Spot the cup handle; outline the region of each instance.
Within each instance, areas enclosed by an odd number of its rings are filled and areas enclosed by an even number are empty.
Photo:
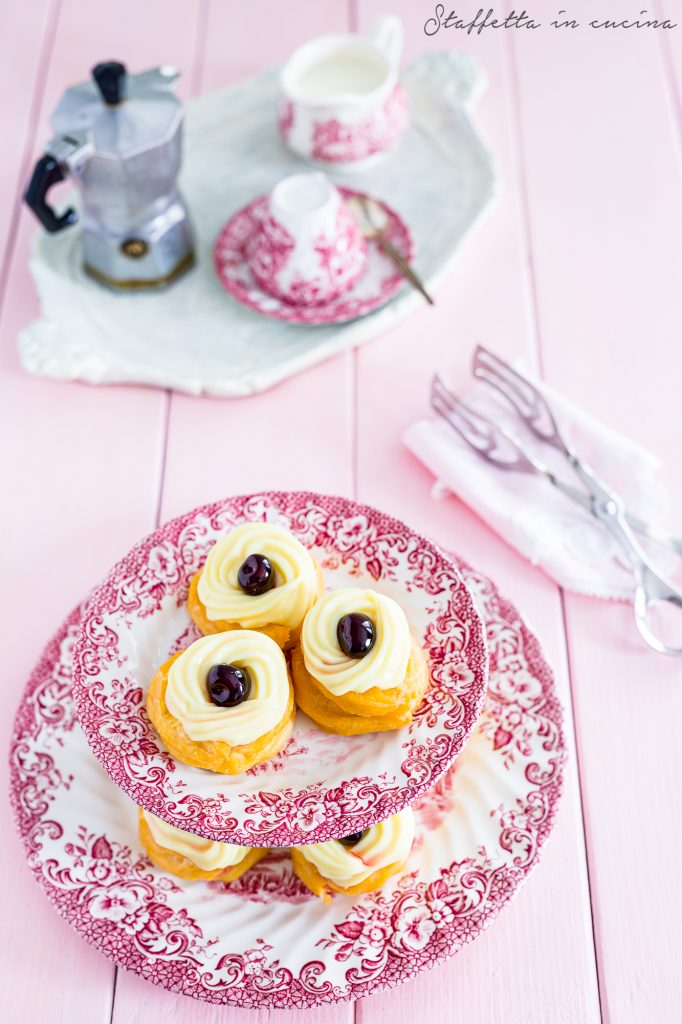
[[[401,19],[395,15],[380,15],[373,21],[368,33],[368,37],[386,56],[393,70],[398,71],[402,54],[404,39],[404,27]]]

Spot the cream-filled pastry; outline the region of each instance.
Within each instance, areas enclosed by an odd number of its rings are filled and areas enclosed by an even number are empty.
[[[171,825],[140,807],[138,815],[138,829],[141,842],[152,861],[159,867],[185,879],[215,879],[228,882],[235,880],[266,854],[267,850],[211,841]]]
[[[372,891],[378,888],[390,877],[402,870],[412,847],[415,835],[414,814],[409,807],[397,814],[357,834],[324,843],[306,845],[292,849],[292,863],[297,874],[310,890],[326,899],[334,892],[355,894]]]
[[[233,630],[202,637],[164,663],[154,676],[147,694],[147,709],[150,719],[172,755],[183,762],[224,774],[236,774],[273,757],[286,743],[291,733],[295,712],[292,687],[284,654],[275,641],[265,634],[250,630]]]
[[[341,697],[349,693],[362,694],[375,687],[384,690],[397,687],[405,676],[411,651],[411,637],[405,613],[393,599],[372,590],[347,588],[328,592],[320,599],[305,620],[302,638],[304,660],[308,671],[332,697]]]
[[[255,522],[237,526],[212,547],[202,568],[191,580],[188,598],[188,611],[202,633],[207,634],[242,628],[262,631],[273,638],[284,650],[297,642],[304,617],[324,588],[321,571],[312,555],[289,531],[278,524]]]
[[[421,701],[429,681],[428,667],[422,650],[412,639],[405,613],[392,598],[369,589],[343,588],[323,595],[308,613],[304,621],[300,646],[292,655],[292,670],[297,704],[307,715],[328,731],[344,734],[363,733],[398,728],[411,721],[413,712]]]

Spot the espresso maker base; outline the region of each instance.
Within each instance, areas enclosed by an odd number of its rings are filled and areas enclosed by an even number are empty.
[[[181,259],[171,271],[160,277],[153,279],[137,279],[133,278],[122,280],[113,279],[87,263],[82,264],[85,273],[98,282],[114,290],[129,291],[143,291],[163,288],[171,284],[195,265],[195,255],[191,250]]]

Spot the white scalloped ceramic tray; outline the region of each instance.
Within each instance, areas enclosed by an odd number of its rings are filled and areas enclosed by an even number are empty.
[[[78,226],[54,236],[39,232],[31,268],[39,293],[42,315],[19,334],[19,354],[25,370],[41,375],[97,383],[142,383],[197,394],[239,397],[260,391],[346,348],[364,343],[425,303],[407,284],[388,305],[358,320],[338,326],[300,326],[274,321],[243,306],[225,292],[214,274],[212,253],[215,239],[226,220],[253,197],[271,188],[282,176],[301,168],[301,162],[287,151],[277,134],[275,112],[277,69],[271,69],[237,86],[188,103],[185,160],[181,183],[198,233],[198,266],[167,291],[149,294],[115,294],[91,281],[80,268]],[[461,242],[493,197],[495,180],[492,159],[476,133],[469,116],[469,104],[482,85],[482,72],[467,55],[433,54],[415,61],[402,75],[411,106],[412,128],[396,149],[381,162],[362,173],[331,175],[340,183],[367,190],[394,207],[407,222],[416,244],[415,269],[433,290],[453,263]]]

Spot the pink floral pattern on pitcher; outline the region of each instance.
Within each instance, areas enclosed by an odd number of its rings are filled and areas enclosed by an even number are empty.
[[[403,87],[398,83],[382,108],[354,124],[344,123],[334,118],[314,122],[312,140],[312,159],[329,163],[346,163],[361,160],[394,146],[406,131],[409,121],[408,105]]]
[[[287,141],[292,130],[294,117],[294,106],[292,102],[284,97],[279,98],[277,111],[278,129],[283,139]]]

